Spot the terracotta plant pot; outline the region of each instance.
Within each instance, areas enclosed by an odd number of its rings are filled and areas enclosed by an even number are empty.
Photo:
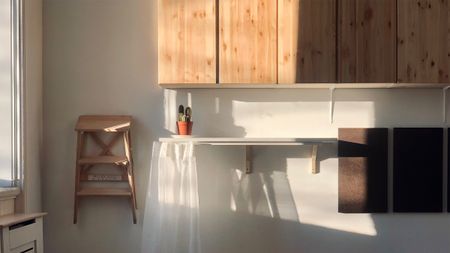
[[[192,134],[192,130],[193,122],[187,122],[179,121],[177,122],[178,134],[181,135],[190,135]]]

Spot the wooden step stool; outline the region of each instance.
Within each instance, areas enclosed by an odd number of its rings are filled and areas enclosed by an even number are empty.
[[[129,198],[132,210],[133,223],[136,224],[136,211],[137,207],[133,171],[133,166],[131,150],[131,136],[130,132],[132,116],[112,116],[90,115],[84,115],[79,117],[75,130],[77,131],[76,178],[74,200],[74,211],[73,224],[77,223],[79,201],[81,197],[96,196],[123,197]],[[106,174],[90,174],[90,169],[97,165],[113,165],[122,169],[122,175]],[[128,188],[117,188],[83,187],[82,182],[128,182]],[[101,152],[94,156],[86,156],[86,145],[88,135],[101,148]],[[118,142],[121,137],[123,139],[124,149],[124,156],[119,156],[114,155],[111,150]],[[109,143],[106,144],[99,135],[101,133],[107,133],[107,135],[113,135]]]

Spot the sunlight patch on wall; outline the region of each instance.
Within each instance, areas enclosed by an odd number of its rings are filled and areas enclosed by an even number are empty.
[[[372,236],[377,235],[376,228],[370,214],[344,214],[338,213],[338,159],[334,158],[325,160],[321,162],[321,172],[316,175],[310,174],[310,162],[308,158],[287,159],[287,173],[299,218],[301,223],[342,231]]]
[[[174,90],[164,89],[164,127],[165,129],[174,133],[176,132],[176,128],[177,110],[178,112],[177,103],[177,91]]]
[[[340,101],[335,103],[334,118],[334,122],[337,126],[341,125],[347,127],[374,127],[376,122],[375,115],[374,102],[370,101]]]
[[[234,124],[245,129],[247,137],[254,137],[258,136],[267,137],[291,137],[295,136],[310,137],[314,137],[335,136],[335,131],[329,121],[329,103],[324,101],[282,102],[252,102],[232,101],[232,112]]]
[[[285,173],[275,171],[271,172],[255,172],[251,174],[246,174],[240,170],[236,169],[231,171],[232,185],[232,192],[230,198],[230,210],[237,212],[274,218],[298,222],[297,210],[296,210],[290,190],[289,184]]]
[[[220,101],[219,97],[216,96],[215,99],[214,104],[215,102],[215,114],[219,114],[220,112]]]
[[[192,93],[191,92],[187,92],[187,105],[188,107],[192,107]]]

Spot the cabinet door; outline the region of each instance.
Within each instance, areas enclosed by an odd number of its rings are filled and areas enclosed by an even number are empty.
[[[277,83],[276,61],[277,43],[276,39],[277,23],[277,1],[269,0],[227,0],[223,1],[219,1],[219,45],[219,83]]]
[[[279,83],[305,83],[328,82],[336,82],[336,0],[278,0],[278,75]]]
[[[215,0],[158,0],[158,77],[159,83],[216,83],[216,33],[215,10]]]
[[[350,83],[375,83],[396,82],[396,0],[340,0],[339,5],[338,18],[339,22],[338,29],[338,76],[339,82]]]
[[[450,12],[449,8],[450,0],[398,0],[398,81],[405,83],[446,83],[450,82],[449,76],[450,68]]]

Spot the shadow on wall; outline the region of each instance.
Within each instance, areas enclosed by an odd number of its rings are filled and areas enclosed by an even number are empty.
[[[329,159],[322,162],[321,175],[309,175],[310,166],[307,147],[259,147],[255,149],[254,174],[244,175],[244,160],[242,147],[201,147],[197,149],[200,202],[200,225],[202,248],[203,252],[265,252],[269,253],[276,252],[292,253],[303,252],[410,252],[412,247],[418,250],[414,252],[427,252],[431,249],[435,252],[446,252],[449,246],[445,235],[450,222],[446,214],[421,215],[417,214],[340,214],[337,209],[337,159]],[[326,152],[334,152],[332,147]]]
[[[259,147],[255,149],[254,174],[245,175],[242,168],[244,159],[241,148],[225,147],[217,147],[213,150],[206,147],[199,147],[197,152],[199,173],[199,190],[201,194],[200,214],[201,218],[201,235],[204,252],[300,252],[331,252],[343,250],[360,249],[371,242],[377,233],[374,227],[366,231],[348,226],[345,215],[337,214],[336,182],[328,186],[329,180],[338,172],[334,167],[335,161],[326,163],[320,176],[309,175],[309,147]],[[358,219],[365,225],[373,226],[369,215],[364,215]],[[325,216],[331,212],[336,212],[330,217]],[[353,246],[342,242],[353,242]],[[219,250],[216,245],[224,245]],[[315,220],[324,216],[323,220]],[[227,157],[222,156],[225,152]]]
[[[338,195],[336,146],[332,145],[320,150],[321,171],[320,175],[309,175],[311,147],[255,147],[254,152],[254,173],[248,176],[244,172],[244,151],[242,147],[199,147],[197,151],[199,177],[201,238],[203,251],[219,253],[226,252],[315,252],[411,252],[412,248],[418,252],[446,252],[450,246],[446,237],[450,221],[445,214],[420,215],[416,214],[339,214],[337,208]],[[441,91],[435,90],[337,90],[335,94],[335,115],[333,124],[329,120],[329,92],[325,90],[165,90],[165,127],[168,132],[174,132],[178,104],[191,104],[194,112],[194,134],[203,136],[324,137],[336,137],[338,127],[441,126]],[[392,211],[392,180],[390,180],[388,190],[389,206]],[[392,175],[392,160],[389,164],[389,175]]]

